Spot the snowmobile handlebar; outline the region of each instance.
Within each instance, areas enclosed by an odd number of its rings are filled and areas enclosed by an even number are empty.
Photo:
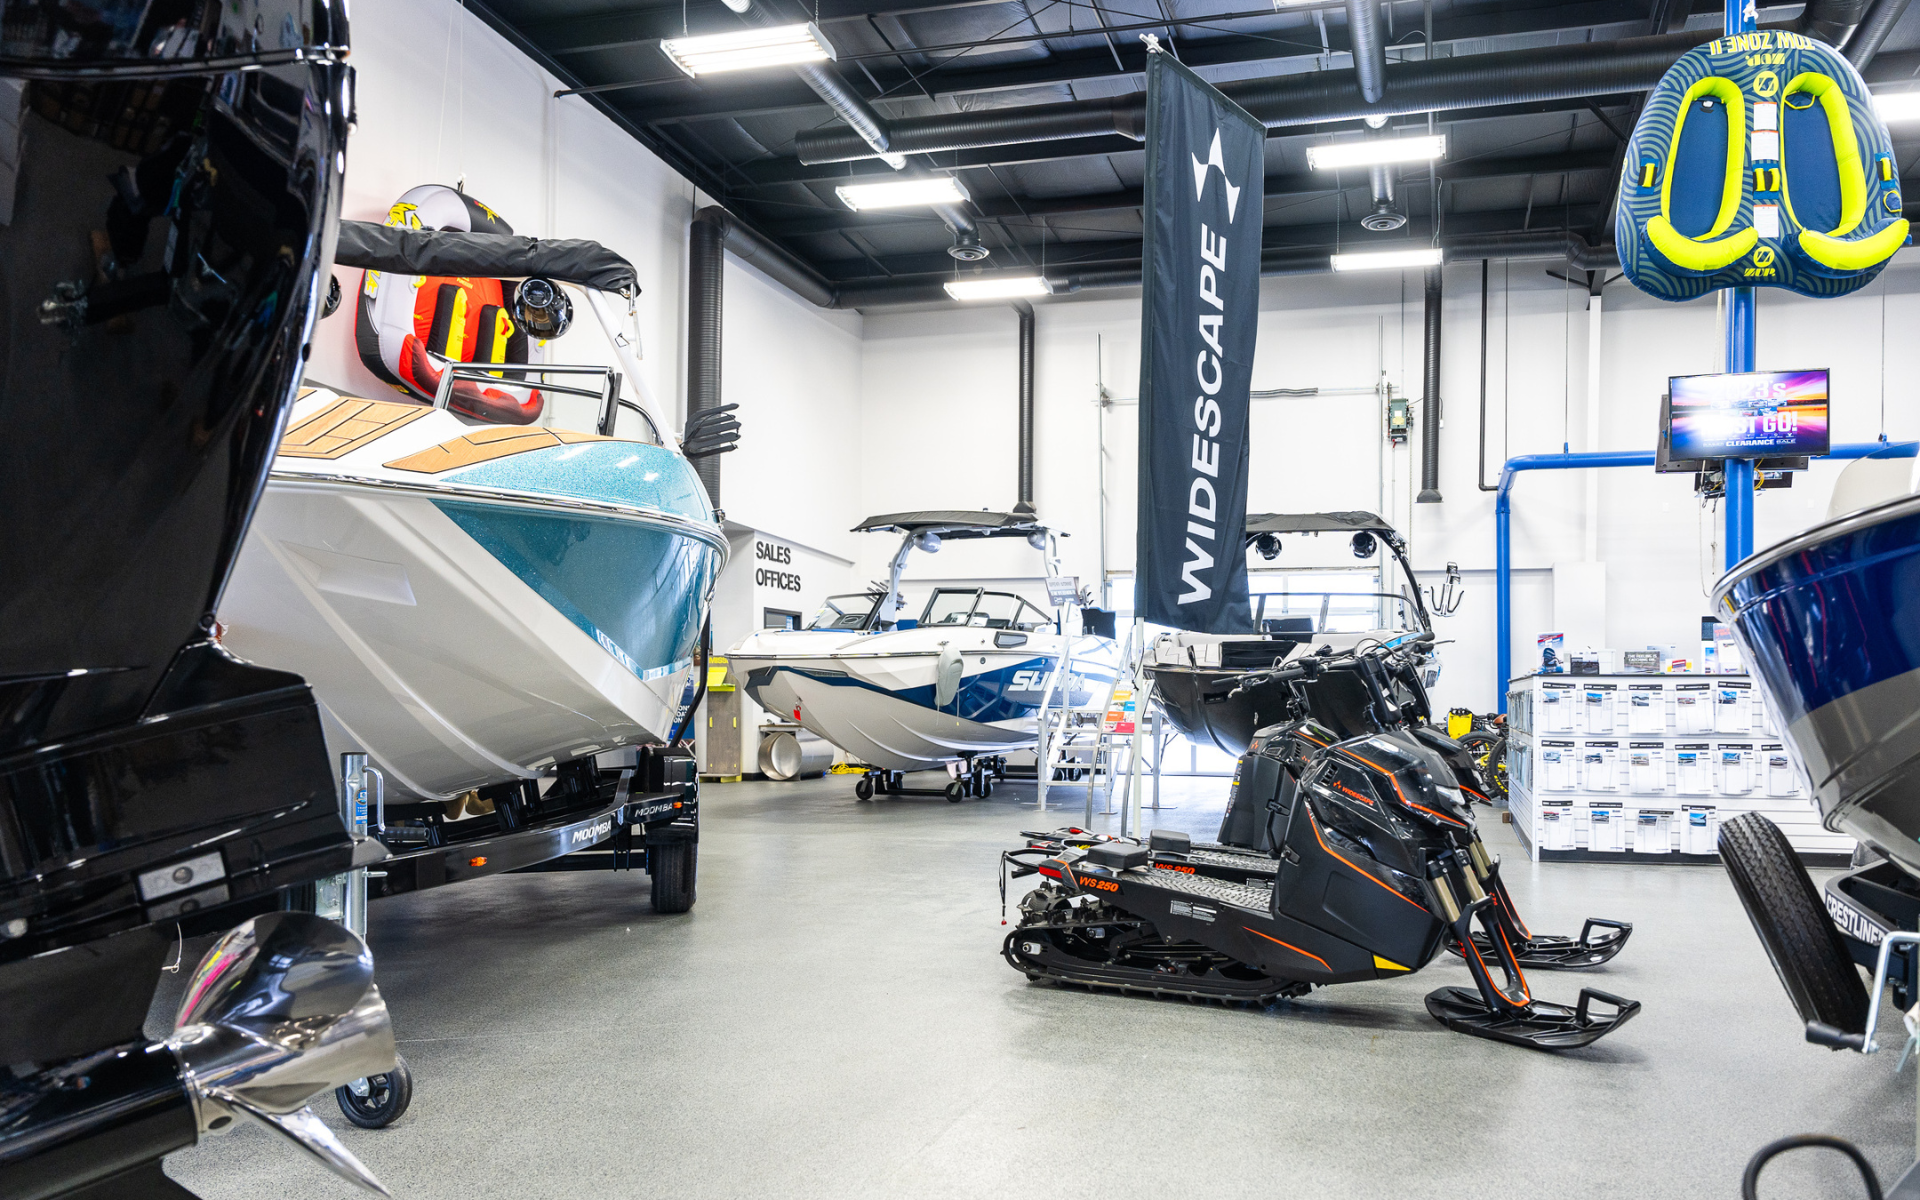
[[[1305,655],[1265,672],[1248,673],[1229,694],[1229,698],[1240,696],[1247,688],[1268,683],[1315,679],[1329,667],[1358,661],[1365,656],[1378,653],[1390,670],[1402,666],[1414,656],[1409,652],[1429,646],[1436,639],[1433,632],[1427,631],[1387,648],[1378,642],[1334,653]]]

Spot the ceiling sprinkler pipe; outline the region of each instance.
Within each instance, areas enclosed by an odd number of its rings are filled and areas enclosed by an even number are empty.
[[[1557,100],[1650,90],[1683,53],[1715,35],[1705,30],[1600,43],[1543,47],[1389,65],[1383,70],[1384,92],[1377,104],[1368,104],[1357,78],[1344,72],[1311,72],[1222,84],[1220,90],[1271,129],[1331,121],[1415,114],[1451,109]],[[887,122],[888,144],[894,153],[929,153],[1117,134],[1137,140],[1144,139],[1144,100],[1138,96],[897,119]],[[872,147],[848,130],[830,128],[800,132],[794,140],[799,162],[812,165],[873,157]]]

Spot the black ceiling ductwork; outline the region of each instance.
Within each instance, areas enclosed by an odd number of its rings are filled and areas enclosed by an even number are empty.
[[[1378,104],[1368,105],[1357,79],[1344,72],[1312,72],[1223,84],[1220,90],[1271,129],[1378,115],[1389,117],[1478,106],[1566,99],[1650,90],[1683,53],[1715,36],[1711,31],[1695,31],[1593,44],[1564,45],[1395,64],[1384,68],[1385,92]],[[896,119],[889,123],[889,145],[898,153],[935,153],[1023,143],[1117,134],[1139,141],[1145,134],[1144,98],[1137,94],[1113,99]],[[872,147],[849,130],[801,130],[793,140],[798,161],[809,166],[873,157]]]
[[[1012,304],[1018,315],[1018,453],[1017,502],[1012,511],[1017,515],[1034,515],[1034,451],[1035,315],[1032,305],[1022,299]]]
[[[1845,54],[1856,69],[1864,73],[1877,55],[1887,36],[1898,22],[1907,7],[1908,0],[1877,0],[1845,48]]]
[[[1368,105],[1377,104],[1385,94],[1385,68],[1384,49],[1378,26],[1378,0],[1347,0],[1348,30],[1356,77],[1362,98]]]
[[[1443,294],[1443,267],[1434,265],[1426,271],[1424,306],[1421,488],[1415,503],[1438,503],[1443,500],[1438,487],[1441,411],[1442,405],[1440,391]]]
[[[724,252],[728,224],[722,210],[707,208],[697,213],[689,229],[688,309],[688,332],[686,373],[688,424],[700,413],[722,405],[721,370],[724,311]],[[720,508],[720,455],[697,459],[694,465],[713,505]]]
[[[1796,23],[1796,30],[1838,48],[1845,48],[1851,35],[1864,19],[1873,0],[1811,0]]]

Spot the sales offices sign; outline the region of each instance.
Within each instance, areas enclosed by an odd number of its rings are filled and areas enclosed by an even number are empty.
[[[1248,463],[1249,389],[1256,334],[1260,269],[1265,129],[1259,122],[1164,52],[1147,55],[1148,109],[1137,563],[1135,587],[1136,615],[1152,623],[1217,634],[1249,631],[1251,622],[1244,545]]]

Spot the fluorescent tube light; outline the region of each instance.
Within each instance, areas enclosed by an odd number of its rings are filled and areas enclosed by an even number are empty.
[[[944,288],[953,299],[963,301],[1017,298],[1050,295],[1045,279],[1038,276],[998,276],[981,278],[951,280],[945,283]]]
[[[964,203],[970,196],[957,179],[950,176],[941,176],[876,183],[837,186],[835,190],[842,202],[855,211],[889,208]]]
[[[813,24],[806,23],[709,35],[664,39],[660,43],[661,51],[685,73],[695,77],[719,72],[829,60],[835,57],[832,47]]]
[[[1900,92],[1902,93],[1875,94],[1874,99],[1877,112],[1883,122],[1902,121],[1920,119],[1920,92]]]
[[[1427,248],[1335,254],[1331,256],[1331,266],[1336,271],[1376,269],[1395,269],[1436,266],[1442,264],[1443,256],[1440,248]]]
[[[1442,159],[1446,152],[1446,135],[1408,137],[1372,138],[1308,147],[1308,161],[1310,169],[1333,169]]]

